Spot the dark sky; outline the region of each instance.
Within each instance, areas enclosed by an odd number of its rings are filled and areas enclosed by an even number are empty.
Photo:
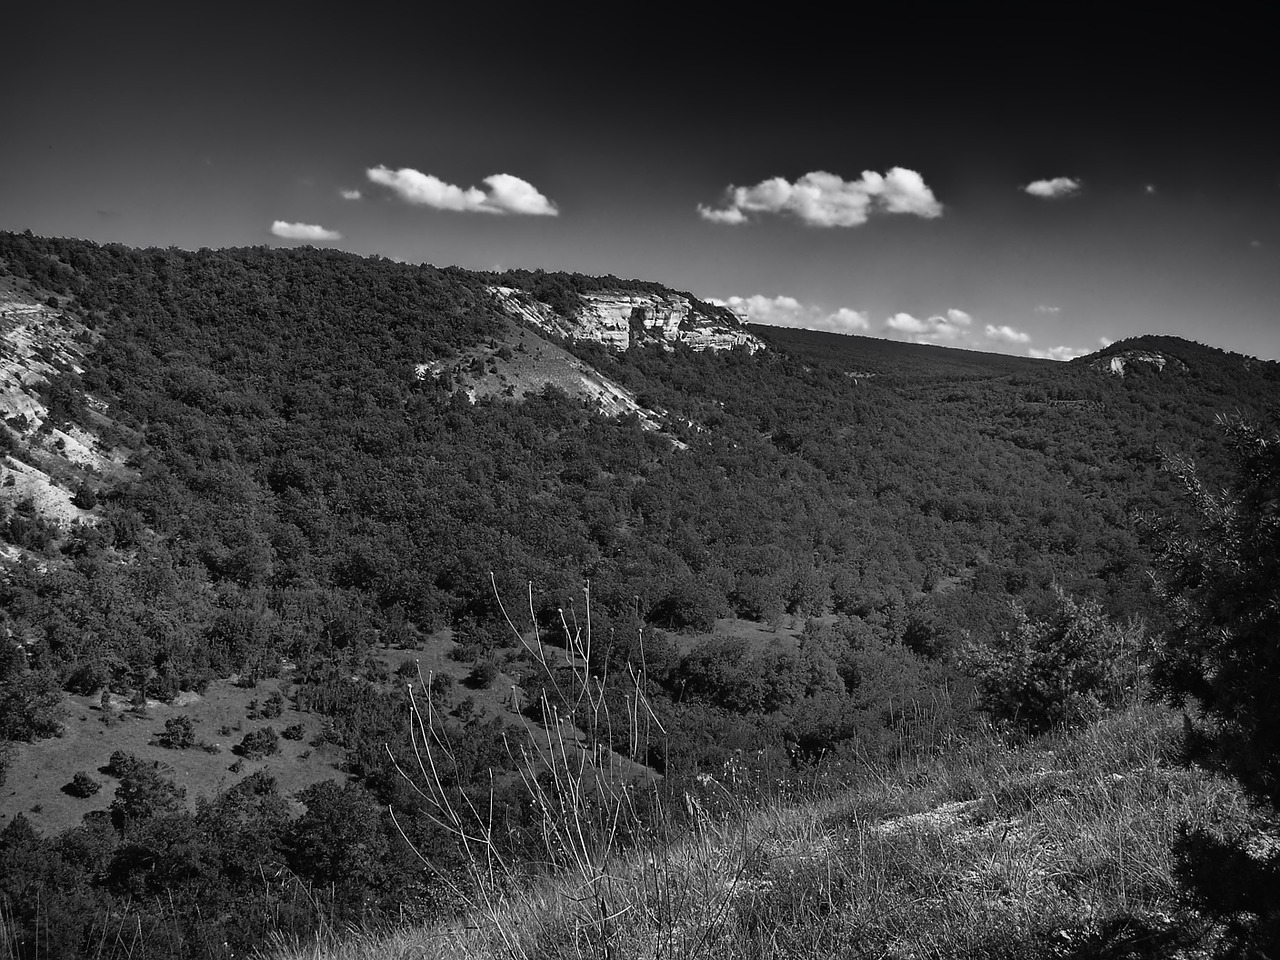
[[[0,106],[0,227],[142,245],[214,246],[311,242],[437,265],[563,269],[641,277],[728,302],[758,319],[1025,354],[1068,356],[1138,333],[1171,333],[1262,357],[1280,357],[1280,144],[1265,29],[1217,9],[1125,21],[1077,7],[937,21],[926,7],[822,16],[798,7],[698,20],[679,10],[605,8],[571,19],[538,12],[517,17],[484,6],[449,15],[366,5],[324,14],[311,5],[68,5],[7,13]]]

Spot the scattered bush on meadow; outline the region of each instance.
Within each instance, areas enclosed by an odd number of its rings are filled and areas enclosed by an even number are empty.
[[[279,735],[272,725],[247,733],[239,744],[233,749],[236,754],[247,760],[259,760],[279,752]]]
[[[84,771],[78,771],[64,789],[70,795],[79,798],[84,799],[94,795],[101,789],[101,784]]]
[[[158,737],[159,744],[163,747],[171,749],[187,749],[195,745],[194,722],[190,716],[181,715],[166,720],[163,733]]]

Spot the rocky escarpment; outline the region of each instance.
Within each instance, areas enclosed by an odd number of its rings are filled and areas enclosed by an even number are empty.
[[[752,352],[765,347],[762,341],[735,322],[709,312],[693,300],[680,294],[664,294],[621,291],[594,291],[581,294],[581,307],[575,316],[567,318],[524,291],[509,287],[490,287],[491,291],[509,314],[546,331],[569,338],[595,341],[617,350],[624,350],[637,343],[655,342],[669,348],[679,342],[698,350],[725,350],[741,346]]]
[[[1128,368],[1135,363],[1149,364],[1162,372],[1168,367],[1172,370],[1185,371],[1187,366],[1180,360],[1155,351],[1132,349],[1091,360],[1090,365],[1095,369],[1118,376],[1124,377]]]
[[[65,411],[49,411],[51,385],[63,372],[78,375],[94,335],[68,309],[10,289],[0,289],[0,431],[0,519],[10,510],[28,518],[37,517],[60,526],[96,522],[90,500],[75,495],[82,488],[95,489],[106,475],[121,473],[126,451],[109,449],[89,427],[66,418]],[[80,418],[87,423],[107,423],[106,404],[85,394]],[[0,552],[11,558],[16,554],[10,545]]]

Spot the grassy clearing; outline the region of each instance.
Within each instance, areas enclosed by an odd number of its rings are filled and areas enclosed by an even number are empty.
[[[105,723],[97,698],[67,695],[62,702],[66,712],[62,736],[17,746],[15,759],[0,793],[0,828],[20,812],[40,831],[52,834],[78,825],[86,812],[108,809],[119,781],[103,770],[113,750],[124,750],[146,761],[159,761],[171,769],[174,782],[186,789],[188,806],[194,809],[196,799],[227,788],[253,772],[265,769],[276,779],[282,793],[289,795],[317,781],[347,778],[335,765],[341,758],[341,750],[333,745],[314,747],[309,742],[320,731],[322,718],[285,707],[278,718],[248,719],[251,701],[263,703],[282,683],[273,679],[247,689],[223,680],[210,684],[204,695],[185,694],[171,705],[150,700],[143,714],[131,711],[125,698],[116,697],[110,723]],[[231,750],[247,733],[271,725],[278,731],[301,722],[306,732],[301,741],[279,740],[279,753],[261,760],[243,760],[235,771],[230,769],[240,758]],[[155,742],[170,718],[186,715],[193,719],[195,740],[217,748],[215,753],[196,746],[186,749],[168,749]],[[103,785],[97,794],[84,800],[69,795],[62,789],[78,771],[85,771]]]
[[[593,884],[569,874],[529,880],[451,926],[354,933],[306,948],[280,944],[278,960],[395,960],[399,958],[691,958],[1195,956],[1193,920],[1179,913],[1168,851],[1181,823],[1212,824],[1225,831],[1254,817],[1234,785],[1169,761],[1181,718],[1160,707],[1137,704],[1076,734],[1050,736],[1016,749],[989,739],[962,745],[943,758],[879,770],[865,769],[840,789],[802,803],[771,802],[700,820],[681,838],[662,838],[609,862]]]

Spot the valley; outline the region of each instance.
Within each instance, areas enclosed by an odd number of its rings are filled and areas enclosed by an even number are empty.
[[[961,803],[981,849],[997,849],[992,830],[1022,830],[997,767],[1018,768],[1018,791],[1042,797],[1024,766],[1046,742],[1121,725],[1142,757],[1111,758],[1043,789],[1048,800],[1111,797],[1099,777],[1141,775],[1141,797],[1177,782],[1169,810],[1245,814],[1221,782],[1173,773],[1175,716],[1147,705],[1154,652],[1177,616],[1152,584],[1166,528],[1196,529],[1196,514],[1175,467],[1188,460],[1209,484],[1230,482],[1237,455],[1221,416],[1265,422],[1280,392],[1280,366],[1168,336],[1133,337],[1067,363],[760,325],[653,282],[562,273],[441,269],[312,248],[148,249],[0,233],[0,550],[0,854],[5,942],[40,936],[45,955],[102,956],[107,918],[138,930],[147,955],[210,957],[312,941],[324,930],[458,922],[484,889],[441,809],[484,810],[487,849],[513,869],[503,882],[556,881],[572,864],[543,848],[554,803],[628,802],[614,851],[621,858],[663,832],[670,852],[711,822],[753,824],[759,812],[840,803],[880,778],[877,813],[840,840],[895,837],[903,818]],[[1081,939],[1127,917],[1144,921],[1176,900],[1166,850],[1149,886],[1088,887],[1136,899],[1102,906]],[[448,745],[447,762],[422,783],[423,744]],[[1108,840],[1098,871],[1119,870],[1121,837]],[[1057,934],[1013,923],[1028,938]]]

